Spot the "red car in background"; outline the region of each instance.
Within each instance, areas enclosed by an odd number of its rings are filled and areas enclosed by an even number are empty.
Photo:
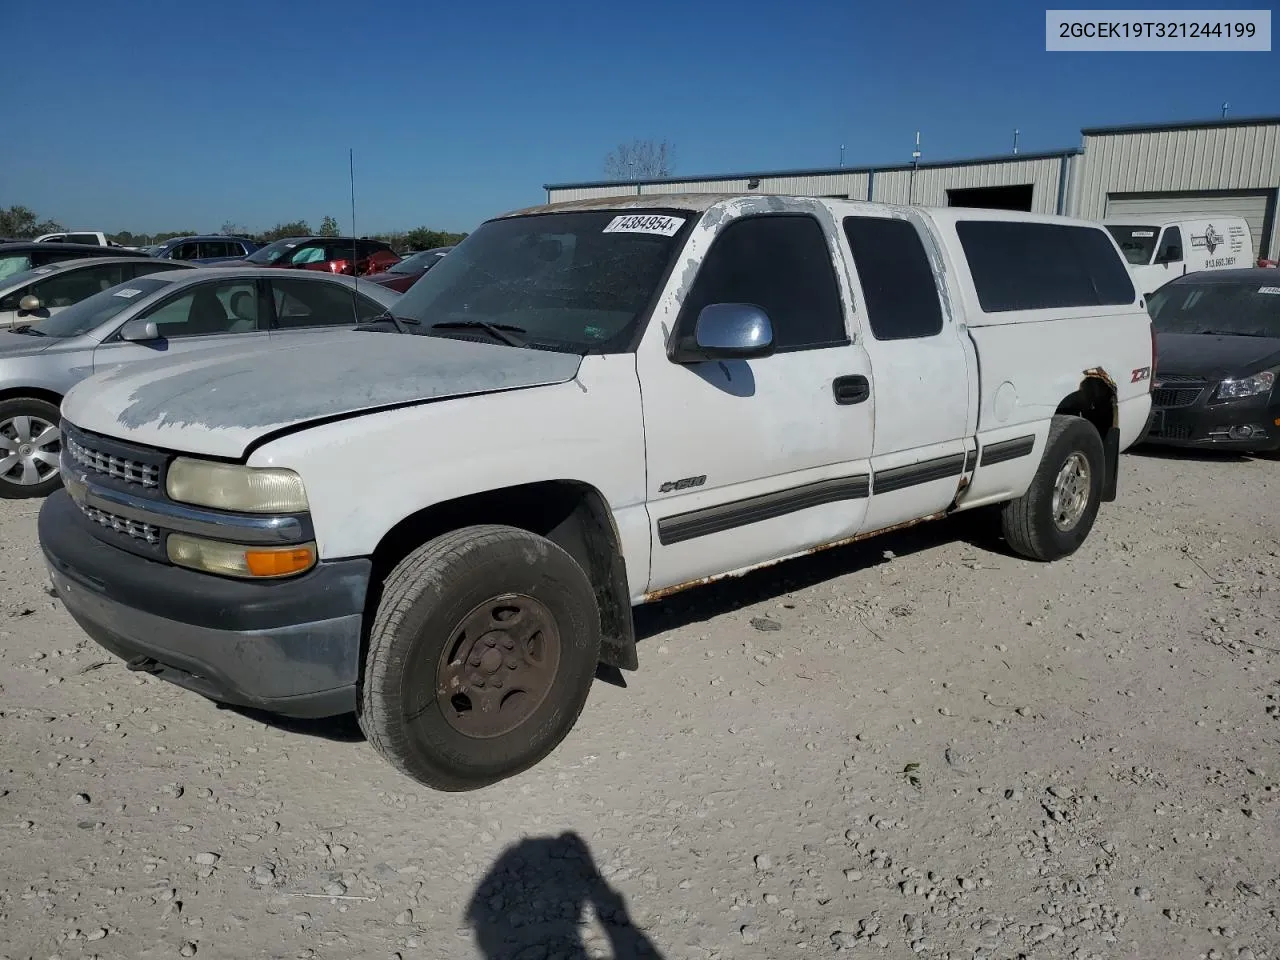
[[[264,267],[316,270],[345,275],[368,276],[382,273],[401,259],[387,243],[365,238],[312,236],[283,238],[261,248],[243,259],[223,261],[219,265],[253,264]]]
[[[440,261],[453,247],[446,246],[413,253],[407,256],[374,278],[371,282],[387,287],[401,293],[405,292],[422,276]]]

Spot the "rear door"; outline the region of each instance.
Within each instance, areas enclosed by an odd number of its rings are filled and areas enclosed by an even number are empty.
[[[961,337],[956,318],[943,309],[945,292],[939,289],[926,245],[934,242],[923,226],[905,218],[870,213],[844,217],[841,227],[856,269],[864,347],[869,355],[875,395],[875,430],[871,461],[871,500],[863,530],[870,531],[927,516],[945,509],[955,499],[961,477],[969,469],[968,442],[976,415],[976,361],[966,338]]]
[[[132,319],[155,322],[160,332],[159,340],[144,343],[120,340],[118,330],[94,350],[94,373],[102,372],[134,361],[193,351],[234,342],[266,341],[269,335],[265,324],[260,324],[265,286],[259,280],[240,278],[209,281],[186,287],[142,312]]]

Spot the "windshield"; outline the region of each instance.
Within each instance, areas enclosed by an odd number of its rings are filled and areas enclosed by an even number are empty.
[[[0,279],[6,278],[14,274],[26,271],[31,267],[30,255],[25,254],[0,255]]]
[[[401,274],[413,274],[423,272],[433,266],[445,252],[440,250],[428,250],[411,254],[390,267],[386,272]]]
[[[32,332],[50,337],[64,338],[82,335],[111,319],[126,308],[171,283],[168,279],[145,277],[131,280],[95,294],[49,317],[31,325]]]
[[[1108,230],[1116,240],[1128,262],[1133,265],[1146,265],[1150,263],[1155,250],[1158,235],[1160,231],[1158,227],[1148,226],[1123,226],[1107,225]]]
[[[262,247],[246,258],[248,262],[264,265],[274,264],[289,252],[304,242],[306,238],[284,238]]]
[[[478,323],[507,325],[522,342],[575,352],[617,352],[628,349],[630,336],[662,280],[692,215],[673,216],[655,210],[632,215],[609,212],[578,212],[508,218],[485,223],[422,276],[391,308],[397,317],[413,321],[412,333],[442,336],[482,337],[500,342],[504,339],[469,326]]]
[[[1246,280],[1212,280],[1170,283],[1149,297],[1148,309],[1157,332],[1187,334],[1210,334],[1264,337],[1280,337],[1280,275],[1272,281]]]

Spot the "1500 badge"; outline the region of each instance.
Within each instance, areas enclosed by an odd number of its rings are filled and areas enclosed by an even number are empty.
[[[664,482],[659,488],[659,493],[664,493],[687,489],[702,486],[707,478],[703,475],[679,479],[681,480]]]

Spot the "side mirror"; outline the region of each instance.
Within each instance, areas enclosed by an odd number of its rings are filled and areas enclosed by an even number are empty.
[[[42,302],[39,297],[32,294],[27,294],[19,301],[19,311],[24,312],[34,312],[42,309]]]
[[[134,342],[147,342],[162,339],[156,322],[140,319],[135,319],[124,324],[119,331],[120,338],[125,341]]]
[[[767,314],[756,305],[741,303],[721,303],[707,305],[698,316],[693,337],[685,339],[673,352],[671,359],[679,364],[718,360],[762,358],[771,355],[774,351],[772,326]]]

